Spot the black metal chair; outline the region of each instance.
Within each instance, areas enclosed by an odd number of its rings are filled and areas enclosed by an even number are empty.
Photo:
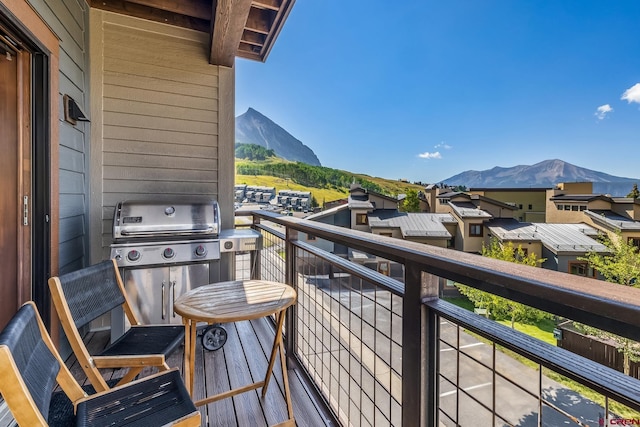
[[[18,312],[0,334],[0,391],[17,423],[22,426],[46,426],[52,392],[58,383],[73,404],[76,411],[76,426],[157,426],[161,425],[200,426],[201,418],[192,401],[176,369],[161,372],[137,381],[89,396],[83,391],[61,359],[49,336],[33,302],[27,302]]]
[[[49,284],[53,302],[68,340],[80,364],[96,391],[108,391],[109,387],[98,369],[105,368],[130,368],[118,385],[134,380],[144,367],[153,366],[162,371],[169,369],[165,359],[184,342],[184,325],[141,325],[131,308],[115,260],[109,260],[57,277],[49,278]],[[132,327],[99,354],[90,354],[79,331],[93,320],[121,306]]]

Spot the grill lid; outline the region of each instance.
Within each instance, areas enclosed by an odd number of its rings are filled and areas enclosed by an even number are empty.
[[[113,236],[115,240],[142,238],[190,236],[211,237],[216,237],[220,230],[219,208],[216,201],[207,200],[203,201],[183,202],[157,201],[122,201],[117,204],[114,212],[113,229]]]

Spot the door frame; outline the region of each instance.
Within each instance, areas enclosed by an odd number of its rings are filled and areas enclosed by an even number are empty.
[[[40,118],[35,120],[29,134],[24,136],[32,142],[26,147],[31,147],[33,168],[31,190],[36,186],[43,197],[36,201],[30,196],[29,208],[31,212],[32,234],[40,229],[40,244],[31,245],[31,235],[22,246],[22,251],[31,251],[31,261],[28,272],[23,271],[22,276],[29,275],[31,284],[27,290],[23,288],[20,297],[25,301],[37,298],[43,319],[47,325],[57,325],[55,313],[51,308],[46,279],[58,273],[59,245],[58,225],[59,221],[59,189],[58,168],[59,138],[59,40],[50,28],[25,0],[4,0],[0,5],[0,13],[3,24],[29,46],[33,54],[31,76],[33,87],[29,98],[23,105],[28,111],[21,112],[20,117],[36,115]],[[31,102],[35,94],[41,102]],[[51,332],[57,337],[57,327],[53,327]]]

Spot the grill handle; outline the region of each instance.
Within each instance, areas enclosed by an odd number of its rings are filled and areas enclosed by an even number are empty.
[[[205,234],[210,234],[214,232],[214,227],[208,227],[205,229],[175,230],[153,231],[122,231],[120,235],[127,236],[171,236],[182,235]]]
[[[162,281],[162,288],[161,286],[162,294],[161,296],[162,300],[162,319],[164,320],[166,316],[165,289],[166,282],[164,281]]]

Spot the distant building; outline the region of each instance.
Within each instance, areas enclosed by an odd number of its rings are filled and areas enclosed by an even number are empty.
[[[623,239],[631,242],[640,248],[640,200],[631,198],[612,197],[605,195],[592,193],[592,183],[561,183],[555,188],[547,191],[547,223],[584,223],[588,224],[612,237],[617,233],[621,234]]]
[[[254,186],[250,186],[243,184],[235,185],[235,191],[234,196],[236,202],[263,203],[268,203],[276,196],[276,190],[274,187]]]
[[[281,206],[286,209],[303,210],[310,210],[312,203],[312,193],[307,191],[279,190],[277,197],[277,202],[278,206]]]
[[[469,193],[483,196],[506,203],[515,207],[514,214],[514,218],[520,221],[542,223],[546,222],[546,211],[547,191],[551,188],[470,188]]]

